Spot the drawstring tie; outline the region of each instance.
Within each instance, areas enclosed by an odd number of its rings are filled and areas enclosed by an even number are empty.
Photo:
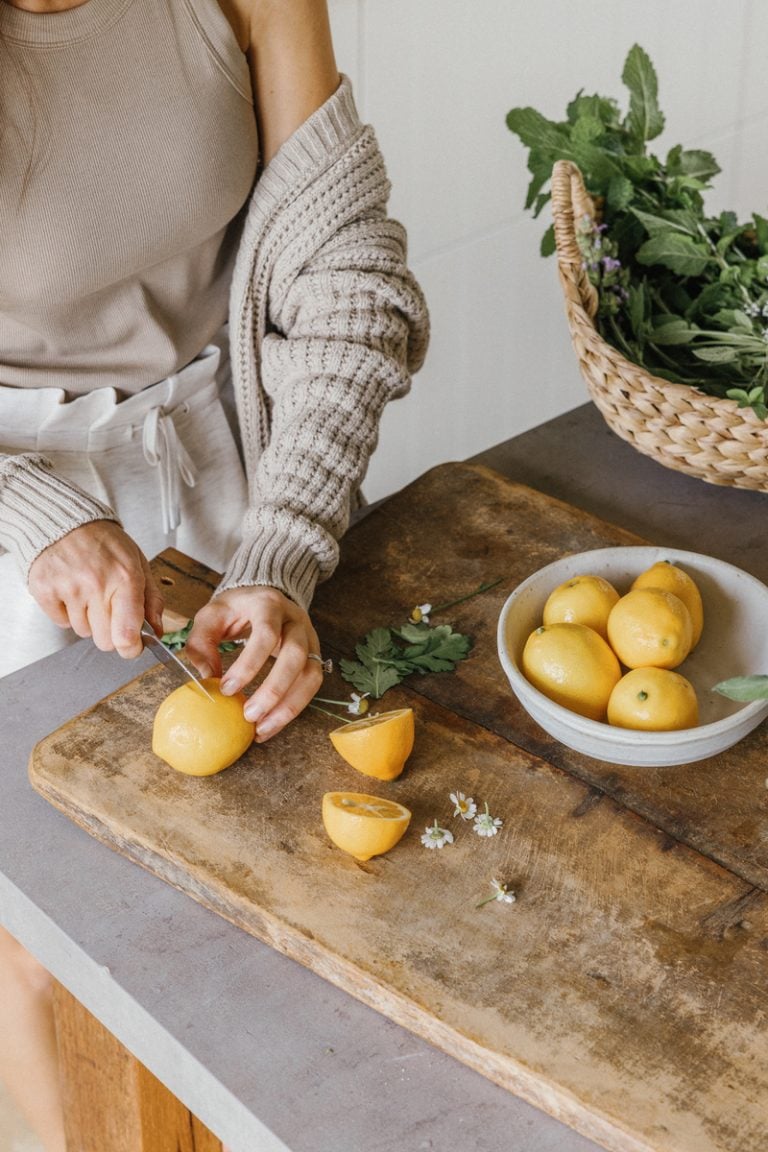
[[[181,523],[181,481],[190,488],[195,486],[198,474],[197,469],[178,435],[172,416],[164,412],[161,407],[154,407],[146,414],[143,427],[143,450],[145,458],[150,465],[159,468],[163,522],[165,533],[173,532]]]

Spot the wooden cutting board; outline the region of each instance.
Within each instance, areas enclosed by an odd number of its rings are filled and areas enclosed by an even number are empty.
[[[200,781],[176,774],[151,755],[150,738],[153,713],[169,688],[164,670],[151,670],[41,742],[32,755],[29,774],[36,789],[94,836],[444,1050],[598,1142],[617,1152],[761,1152],[768,1146],[768,1045],[764,1002],[768,972],[768,898],[760,882],[766,827],[764,738],[759,732],[715,762],[668,772],[661,798],[652,794],[657,771],[617,769],[563,753],[526,719],[506,686],[495,655],[495,624],[502,601],[521,578],[560,554],[637,539],[484,469],[449,464],[426,475],[349,532],[339,572],[317,595],[315,615],[326,652],[344,653],[370,627],[403,619],[414,603],[446,601],[500,575],[502,585],[453,609],[450,622],[475,638],[474,654],[453,674],[419,678],[387,694],[383,707],[413,706],[417,721],[417,744],[403,777],[389,785],[368,781],[339,759],[326,737],[333,720],[308,710],[290,728],[219,776]],[[329,844],[320,821],[320,797],[329,789],[368,790],[391,796],[413,809],[413,823],[401,844],[388,855],[360,865]],[[190,614],[206,599],[215,576],[174,553],[157,565],[174,608]],[[449,793],[458,787],[505,820],[499,836],[483,841],[453,816]],[[419,835],[436,817],[455,832],[455,843],[437,852],[422,847]],[[720,796],[721,814],[691,832],[705,805],[690,784],[695,779]],[[478,906],[496,877],[517,892],[517,903]],[[736,829],[748,803],[758,847]],[[349,689],[334,673],[322,694],[339,698]]]

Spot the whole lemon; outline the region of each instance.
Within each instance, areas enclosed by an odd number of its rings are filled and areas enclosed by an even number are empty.
[[[252,743],[256,731],[255,724],[244,719],[243,708],[247,698],[241,693],[226,697],[221,693],[219,678],[209,678],[201,681],[213,699],[209,699],[192,681],[177,688],[160,705],[154,719],[152,743],[153,752],[177,771],[194,776],[207,776],[220,772],[236,761]]]
[[[601,576],[589,575],[575,576],[561,584],[549,596],[543,608],[543,621],[545,625],[562,622],[583,624],[598,632],[605,639],[607,635],[607,621],[610,611],[619,598],[619,594],[610,582]]]
[[[608,619],[608,640],[615,653],[627,668],[647,667],[675,668],[688,656],[692,641],[692,624],[690,614],[684,603],[675,594],[656,587],[633,589],[623,596],[612,609]]]
[[[540,626],[528,637],[522,655],[522,669],[526,677],[536,688],[553,701],[590,719],[604,720],[611,691],[622,675],[618,660],[606,641],[594,630],[582,624],[564,622]]]
[[[654,587],[663,588],[679,597],[687,607],[691,617],[692,627],[692,635],[691,650],[695,647],[701,636],[703,628],[703,607],[701,594],[695,582],[689,574],[672,562],[664,560],[657,562],[637,577],[631,587],[635,588]]]
[[[625,728],[653,731],[672,731],[695,727],[699,721],[698,701],[694,687],[684,676],[671,670],[653,667],[634,669],[625,674],[613,689],[608,703],[607,716],[609,724]]]

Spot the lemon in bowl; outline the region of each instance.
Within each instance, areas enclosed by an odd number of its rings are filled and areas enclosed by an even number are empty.
[[[738,704],[713,691],[714,685],[727,678],[745,676],[768,669],[768,631],[761,626],[768,613],[768,588],[760,581],[737,567],[712,557],[682,550],[643,545],[600,549],[565,556],[534,573],[514,590],[503,606],[497,627],[497,653],[513,692],[527,712],[550,735],[576,751],[607,762],[638,766],[665,766],[688,763],[712,756],[735,744],[768,716],[768,699]],[[646,731],[623,727],[583,716],[549,698],[529,681],[522,668],[522,655],[527,639],[542,622],[543,608],[550,594],[563,583],[585,573],[603,577],[624,597],[640,575],[657,564],[670,561],[687,573],[700,592],[704,625],[700,641],[675,670],[691,683],[698,697],[699,723],[674,731]]]

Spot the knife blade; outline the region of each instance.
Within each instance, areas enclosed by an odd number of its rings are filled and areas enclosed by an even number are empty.
[[[148,621],[144,620],[140,632],[144,642],[144,647],[153,655],[156,660],[167,667],[181,671],[186,679],[192,681],[213,703],[213,698],[204,685],[199,675],[184,664],[171,649],[166,646],[157,636]]]

